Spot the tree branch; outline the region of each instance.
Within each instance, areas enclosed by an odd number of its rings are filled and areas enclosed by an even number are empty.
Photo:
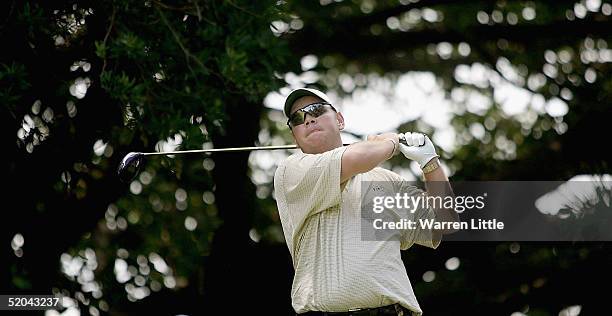
[[[103,46],[105,50],[106,48],[106,43],[108,39],[112,29],[113,28],[116,14],[116,8],[117,7],[113,6],[113,10],[112,12],[110,24],[103,40]],[[103,65],[100,73],[103,73],[105,70],[107,64],[106,53],[105,53],[103,61]]]
[[[206,67],[194,56],[187,49],[183,44],[175,30],[174,30],[170,24],[162,11],[159,7],[160,6],[156,6],[156,8],[162,19],[162,20],[172,34],[175,40],[183,52],[185,56],[186,62],[187,67],[188,67],[194,77],[197,77],[193,69],[190,64],[190,58],[192,58],[197,61],[204,70],[206,70]]]
[[[450,0],[421,0],[421,1],[404,5],[400,5],[376,11],[369,14],[355,17],[351,17],[340,20],[339,24],[346,23],[353,24],[370,25],[378,23],[384,24],[387,18],[400,15],[411,10],[426,7],[433,7],[448,4],[456,4],[458,1]],[[571,0],[541,0],[538,2],[546,2],[552,5],[557,6],[564,3],[572,6],[577,1]],[[495,3],[490,1],[470,1],[470,5],[476,4],[485,9],[485,3],[494,7]],[[513,1],[511,0],[507,2],[523,2],[521,1]],[[340,5],[344,3],[336,3]]]
[[[404,49],[431,43],[447,42],[452,43],[459,43],[465,41],[465,37],[456,31],[427,30],[415,32],[395,32],[390,34],[375,36],[360,34],[356,32],[356,25],[337,26],[331,33],[323,34],[311,28],[287,35],[291,48],[305,54],[315,52],[319,54],[332,53],[338,53],[353,57],[358,53],[363,55],[378,52],[388,51],[392,49]],[[565,41],[569,37],[594,36],[612,36],[612,21],[597,21],[581,20],[579,21],[566,21],[543,25],[519,25],[515,26],[503,25],[479,25],[466,30],[466,34],[471,34],[480,41],[503,39],[527,45],[557,39]],[[312,41],[315,37],[318,41]]]

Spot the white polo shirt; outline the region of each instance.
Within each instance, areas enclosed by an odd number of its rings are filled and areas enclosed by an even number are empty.
[[[394,172],[378,167],[366,173],[358,174],[340,186],[341,157],[347,147],[343,146],[321,154],[295,153],[282,162],[277,168],[274,179],[275,195],[285,239],[291,255],[295,272],[291,293],[292,305],[297,313],[312,311],[343,312],[355,309],[378,307],[398,303],[412,311],[414,315],[421,315],[422,311],[417,301],[399,251],[407,249],[415,243],[434,248],[438,247],[440,240],[434,240],[431,230],[411,230],[401,234],[401,238],[379,241],[362,241],[361,228],[361,181],[385,181],[394,186],[394,190],[411,194],[422,194],[422,190],[407,184],[406,180]],[[436,214],[430,209],[420,209],[413,213],[413,219],[434,219]]]

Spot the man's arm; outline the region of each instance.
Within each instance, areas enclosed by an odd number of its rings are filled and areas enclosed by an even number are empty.
[[[342,157],[341,166],[341,184],[357,174],[368,172],[395,154],[399,146],[399,141],[398,134],[394,133],[386,133],[374,136],[368,136],[368,140],[352,144],[347,147]]]
[[[424,174],[426,190],[429,196],[440,196],[444,201],[444,197],[449,196],[454,197],[451,185],[447,176],[441,167],[439,167],[432,171]],[[436,214],[436,221],[441,222],[458,222],[459,218],[458,213],[452,208],[435,208],[434,211]],[[434,231],[434,233],[445,234],[449,234],[459,231],[456,229],[449,229],[447,230]],[[438,158],[434,158],[427,164],[437,163],[439,164]]]
[[[437,168],[424,174],[426,188],[429,196],[441,197],[443,201],[445,197],[450,196],[454,198],[453,192],[447,176],[439,165],[438,156],[436,153],[434,145],[426,135],[419,133],[406,133],[402,135],[408,146],[400,144],[400,151],[408,158],[418,163],[422,169],[432,164],[438,164]],[[440,204],[440,208],[434,208],[437,222],[459,222],[459,217],[456,211],[452,208],[448,209],[444,208]],[[435,237],[440,237],[440,234],[450,234],[459,231],[456,229],[446,229],[442,230],[434,230]]]

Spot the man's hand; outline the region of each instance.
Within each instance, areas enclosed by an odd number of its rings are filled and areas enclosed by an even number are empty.
[[[420,133],[412,133],[408,132],[403,134],[403,137],[408,145],[408,146],[400,142],[400,150],[407,158],[417,162],[422,169],[430,161],[434,158],[439,157],[436,153],[435,148],[433,144],[427,135]]]

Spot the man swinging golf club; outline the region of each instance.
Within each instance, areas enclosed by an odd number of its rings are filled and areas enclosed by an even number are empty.
[[[406,157],[419,163],[423,171],[429,194],[452,194],[447,177],[440,166],[434,146],[427,136],[419,133],[386,133],[374,136],[368,136],[367,140],[343,146],[340,134],[345,125],[343,115],[335,109],[327,95],[315,89],[300,88],[292,91],[285,100],[284,109],[294,139],[301,151],[290,156],[277,167],[274,180],[275,194],[283,231],[292,259],[295,272],[291,293],[292,305],[297,314],[312,315],[340,314],[351,315],[421,315],[422,311],[417,301],[399,253],[415,243],[436,249],[441,241],[441,235],[454,232],[450,230],[423,229],[403,234],[401,240],[361,241],[360,210],[360,184],[364,181],[386,181],[403,188],[412,195],[424,192],[415,187],[406,185],[406,180],[397,174],[377,166],[400,152]],[[417,209],[414,216],[445,221],[458,221],[457,213],[452,210]],[[446,190],[432,189],[427,184],[434,181],[441,181],[446,184]],[[404,138],[407,145],[399,143],[400,138]]]

